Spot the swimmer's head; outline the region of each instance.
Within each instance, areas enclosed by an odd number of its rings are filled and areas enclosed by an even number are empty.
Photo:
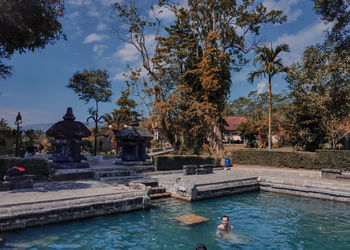
[[[221,220],[222,218],[222,223],[225,227],[228,226],[229,222],[229,217],[227,216],[222,216]]]
[[[196,250],[207,250],[207,247],[203,244],[199,244],[196,248]]]

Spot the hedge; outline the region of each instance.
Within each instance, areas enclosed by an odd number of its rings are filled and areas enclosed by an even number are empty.
[[[327,150],[318,150],[315,152],[287,152],[273,151],[269,152],[264,150],[236,150],[228,152],[232,163],[242,164],[249,165],[257,165],[272,166],[293,168],[316,169],[321,169],[326,168],[335,169],[350,170],[350,151],[346,150],[339,151]]]
[[[0,177],[2,181],[4,175],[6,175],[7,169],[14,166],[18,166],[22,167],[26,169],[26,174],[28,174],[35,175],[34,179],[37,180],[46,180],[52,173],[53,175],[53,170],[49,167],[48,162],[46,159],[31,158],[24,159],[26,158],[3,157],[5,158],[0,158]]]
[[[211,157],[192,156],[184,155],[163,155],[159,156],[153,156],[153,163],[157,171],[179,170],[183,170],[183,165],[192,165],[209,164],[220,165],[218,159]]]

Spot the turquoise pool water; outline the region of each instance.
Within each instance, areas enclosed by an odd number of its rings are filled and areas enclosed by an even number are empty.
[[[191,203],[172,199],[162,202],[155,202],[156,208],[146,210],[67,223],[0,234],[4,241],[3,248],[32,249],[187,249],[195,249],[198,243],[203,243],[210,249],[350,249],[350,204],[264,192],[251,193]],[[192,213],[209,218],[210,221],[191,226],[183,225],[172,218],[176,216]],[[220,215],[228,215],[235,228],[232,233],[225,235],[217,235],[216,227],[220,224]]]

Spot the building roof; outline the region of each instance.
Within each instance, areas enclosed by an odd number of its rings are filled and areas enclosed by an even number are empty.
[[[227,131],[236,131],[240,123],[247,121],[248,120],[244,117],[237,117],[232,116],[228,117],[224,117],[225,122],[226,120],[227,126],[224,126],[224,129]]]

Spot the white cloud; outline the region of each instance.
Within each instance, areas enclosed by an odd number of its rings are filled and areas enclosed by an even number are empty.
[[[68,18],[69,19],[77,19],[75,18],[79,17],[80,13],[77,11],[75,11],[71,13],[67,16]]]
[[[168,8],[164,6],[160,7],[157,5],[154,6],[154,10],[150,10],[149,12],[149,16],[151,17],[156,16],[158,18],[167,22],[173,21],[175,18],[175,16],[173,12]]]
[[[298,4],[300,0],[265,0],[263,3],[263,4],[269,11],[273,9],[278,10],[282,10],[284,14],[286,14],[288,18],[287,17],[287,22],[293,22],[297,20],[302,14],[303,13],[302,9],[298,8],[299,9],[294,9],[293,6]]]
[[[113,58],[120,60],[123,62],[128,62],[135,61],[137,60],[139,55],[139,51],[132,45],[128,43],[125,43],[123,48],[119,50],[115,53],[113,54]]]
[[[94,17],[100,17],[100,13],[96,7],[97,6],[92,5],[91,6],[90,5],[87,13],[87,16]]]
[[[112,78],[112,80],[126,80],[127,78],[125,74],[127,74],[127,72],[122,72],[115,74]]]
[[[107,26],[105,23],[100,22],[96,27],[97,30],[100,31],[106,30]]]
[[[84,44],[89,43],[96,42],[104,40],[106,37],[106,35],[96,34],[97,33],[93,33],[91,34],[86,37],[85,38],[83,43],[86,43]]]
[[[327,28],[331,27],[331,23],[326,25],[322,22],[318,22],[313,24],[306,27],[295,34],[288,34],[286,33],[281,36],[274,42],[274,47],[278,44],[285,43],[289,44],[291,52],[286,55],[283,59],[284,63],[289,65],[296,61],[300,60],[304,51],[306,47],[321,41],[324,39],[324,32]]]
[[[101,56],[103,53],[108,47],[105,45],[101,44],[99,45],[94,45],[93,47],[93,51],[99,56]]]
[[[123,48],[118,50],[117,52],[113,54],[113,58],[114,58],[123,62],[130,62],[135,61],[139,59],[139,51],[132,45],[128,43],[124,43],[124,47]],[[155,48],[156,43],[154,35],[146,35],[145,38],[145,43],[149,53],[151,57],[153,53]]]
[[[72,5],[79,6],[83,5],[83,0],[69,0],[68,3]]]
[[[124,80],[128,79],[128,77],[131,73],[131,71],[127,72],[123,71],[125,72],[121,72],[116,74],[112,77],[112,80]],[[140,77],[141,78],[146,78],[147,76],[147,71],[143,68],[141,68]],[[138,68],[142,67],[139,65],[137,65],[133,68]]]
[[[263,93],[265,88],[266,88],[267,85],[266,80],[264,80],[260,81],[257,85],[257,93],[259,94]]]

